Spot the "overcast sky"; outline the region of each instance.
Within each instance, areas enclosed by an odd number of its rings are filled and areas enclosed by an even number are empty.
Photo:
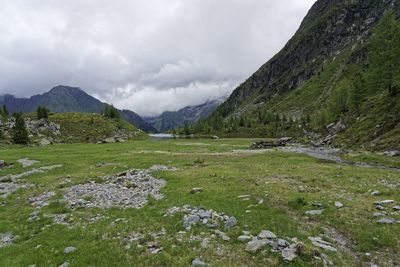
[[[1,0],[0,21],[0,94],[10,93],[20,97],[25,97],[44,92],[59,84],[80,87],[90,94],[118,107],[132,110],[144,116],[156,115],[166,110],[176,110],[188,105],[194,105],[229,94],[238,85],[283,47],[299,26],[314,0],[43,0]]]

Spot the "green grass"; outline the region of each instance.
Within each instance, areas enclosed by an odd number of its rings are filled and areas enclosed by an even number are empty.
[[[389,259],[395,260],[400,250],[400,225],[378,225],[372,215],[375,210],[372,202],[383,199],[393,199],[400,203],[399,188],[400,172],[390,170],[356,167],[320,161],[303,155],[275,151],[260,153],[238,153],[234,151],[246,149],[253,140],[247,139],[222,139],[218,140],[193,140],[137,141],[110,145],[73,144],[26,148],[10,147],[1,150],[1,158],[14,165],[0,171],[0,176],[25,170],[15,160],[24,157],[41,161],[33,167],[63,164],[63,167],[44,174],[35,174],[20,180],[36,186],[27,190],[20,190],[0,202],[6,204],[0,207],[0,233],[10,231],[19,236],[13,245],[0,249],[0,266],[57,266],[67,260],[72,266],[189,266],[194,258],[199,257],[212,266],[320,266],[321,262],[314,261],[313,256],[325,252],[337,266],[357,266],[360,260],[365,263],[371,260],[362,255],[367,252],[371,253],[373,261],[384,263]],[[168,182],[163,191],[165,198],[159,201],[152,199],[143,209],[67,209],[64,202],[57,201],[62,198],[62,189],[68,186],[94,180],[102,183],[101,176],[113,174],[132,168],[148,168],[155,163],[179,168],[177,172],[158,172],[153,175]],[[189,233],[182,243],[177,241],[176,233],[183,230],[181,213],[171,217],[163,217],[167,208],[186,204],[202,206],[234,216],[238,219],[238,227],[226,232],[232,239],[228,242],[210,238],[212,247],[203,249],[198,241],[189,241]],[[256,234],[263,229],[271,230],[280,237],[289,238],[296,237],[306,244],[305,254],[289,264],[284,263],[279,255],[269,251],[253,253],[244,252],[245,244],[236,241],[237,236],[246,229]],[[125,248],[126,243],[116,237],[124,237],[133,231],[143,233],[150,239],[149,233],[159,231],[164,227],[167,233],[159,241],[164,249],[161,253],[153,255],[133,243],[130,249]],[[328,253],[312,246],[306,237],[324,234],[324,228],[332,229],[344,236],[349,243],[349,250],[340,250],[336,253]],[[49,191],[56,192],[49,205],[41,209],[39,221],[28,222],[29,214],[35,210],[26,199],[31,196],[36,196]],[[44,214],[67,214],[72,227],[52,224],[52,219]],[[326,208],[322,215],[307,219],[303,212],[315,208],[312,202],[320,202]],[[206,227],[196,226],[189,232],[194,235],[210,236],[211,232]],[[381,155],[369,154],[366,156],[356,156],[354,161],[382,159]],[[72,254],[63,254],[63,248],[73,246],[78,249]],[[339,210],[334,206],[334,201],[341,201],[346,207]],[[197,194],[188,193],[195,187],[202,187],[204,191]],[[250,201],[243,201],[237,196],[250,193]],[[382,194],[376,198],[370,195],[370,190],[379,190]],[[102,219],[90,223],[90,218],[102,214]],[[99,168],[94,165],[103,162],[114,164]],[[247,206],[256,204],[262,198],[263,204],[250,208]],[[59,185],[67,178],[72,181],[66,185]],[[112,223],[119,218],[128,222]],[[218,255],[218,246],[223,253]]]

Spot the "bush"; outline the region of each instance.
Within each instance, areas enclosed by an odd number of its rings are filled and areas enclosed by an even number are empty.
[[[14,114],[15,120],[15,124],[13,128],[13,142],[16,144],[28,144],[29,142],[28,132],[25,125],[25,121],[23,117],[22,113],[16,113]]]

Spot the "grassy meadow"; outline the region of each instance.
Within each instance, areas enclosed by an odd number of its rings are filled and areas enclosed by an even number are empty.
[[[194,258],[199,258],[211,266],[322,266],[321,253],[327,255],[336,266],[366,266],[371,262],[378,263],[382,266],[398,266],[400,257],[400,224],[386,225],[376,223],[374,202],[387,199],[400,203],[400,171],[378,168],[364,168],[315,159],[305,155],[285,152],[276,150],[257,152],[247,150],[253,139],[189,140],[145,140],[114,144],[67,144],[42,147],[5,147],[0,150],[0,159],[13,164],[0,170],[0,177],[44,166],[63,164],[61,168],[20,178],[18,182],[33,184],[31,189],[21,189],[5,198],[0,198],[0,233],[10,232],[18,236],[11,245],[0,248],[0,266],[58,266],[66,262],[71,266],[190,266]],[[119,209],[81,208],[71,209],[58,200],[63,199],[63,189],[70,186],[96,180],[103,176],[115,174],[130,169],[147,169],[155,163],[178,168],[175,172],[160,171],[153,173],[154,177],[166,180],[168,184],[163,188],[164,200],[151,199],[143,209]],[[212,232],[204,226],[199,225],[186,232],[182,224],[183,214],[163,216],[169,207],[186,205],[203,207],[234,216],[239,220],[237,226],[225,233],[232,238],[228,242],[212,236]],[[256,235],[263,229],[272,231],[279,237],[287,239],[296,238],[306,246],[303,254],[290,263],[283,262],[279,253],[271,252],[269,247],[254,253],[245,251],[246,244],[236,239],[245,229]],[[146,241],[153,239],[151,234],[162,230],[166,233],[157,239],[163,249],[157,254],[150,253],[145,246],[127,246],[123,238],[134,232],[144,233]],[[370,153],[361,153],[345,155],[346,160],[372,162],[390,167],[400,167],[400,160]],[[27,198],[40,195],[50,191],[56,192],[48,206],[38,209],[31,206]],[[311,236],[320,236],[334,245],[338,251],[330,252],[314,246],[307,239]],[[15,161],[25,157],[41,162],[25,169]],[[68,225],[54,224],[52,215],[67,214]],[[320,205],[325,211],[320,215],[306,216],[304,211],[319,209]],[[75,246],[77,251],[69,254],[63,253],[64,247]],[[200,186],[205,191],[191,195],[190,189]],[[30,213],[38,210],[38,220],[29,221]],[[345,206],[339,209],[334,204],[336,200]],[[209,239],[207,246],[201,245],[201,239]],[[372,197],[371,192],[377,190],[380,194]],[[249,199],[237,197],[241,195],[250,195]],[[100,163],[112,163],[102,166],[95,166]],[[400,216],[390,216],[400,220]]]

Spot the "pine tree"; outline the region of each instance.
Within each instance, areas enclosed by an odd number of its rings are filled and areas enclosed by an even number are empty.
[[[353,85],[350,91],[349,92],[349,100],[348,100],[350,108],[359,116],[360,114],[360,108],[363,98],[364,91],[365,87],[365,82],[363,78],[361,73],[357,73],[353,81]]]
[[[374,29],[370,44],[370,50],[369,57],[371,73],[369,78],[370,90],[387,90],[390,95],[394,96],[399,92],[400,82],[400,65],[398,61],[400,57],[400,24],[397,19],[394,11],[389,11],[382,19],[375,29]]]
[[[110,119],[119,119],[120,117],[120,115],[117,109],[112,105],[110,105],[106,104],[102,112],[103,116]]]
[[[3,108],[3,112],[4,116],[9,116],[9,112],[6,105],[4,103]]]
[[[16,113],[14,114],[15,120],[15,124],[13,128],[13,142],[16,144],[28,144],[29,142],[28,132],[25,125],[25,121],[22,114],[20,113]]]

